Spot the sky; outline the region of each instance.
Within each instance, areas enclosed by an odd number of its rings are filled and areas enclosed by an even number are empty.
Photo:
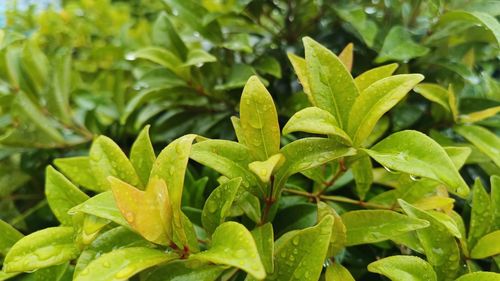
[[[41,10],[51,5],[55,7],[61,6],[60,5],[60,0],[0,0],[0,28],[5,26],[5,12],[7,8],[16,8],[20,10],[24,10],[26,9],[31,5],[35,5],[37,9]]]

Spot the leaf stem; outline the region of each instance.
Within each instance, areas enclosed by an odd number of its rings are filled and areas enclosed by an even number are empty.
[[[328,181],[324,183],[323,184],[323,188],[316,193],[316,197],[319,197],[331,186],[347,171],[347,167],[345,165],[344,158],[341,158],[339,161],[339,168],[335,175]]]

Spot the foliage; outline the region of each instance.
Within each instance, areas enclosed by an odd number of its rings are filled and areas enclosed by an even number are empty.
[[[432,1],[341,1],[333,7],[326,1],[162,1],[81,1],[66,1],[64,10],[36,13],[9,11],[9,28],[0,34],[0,254],[3,264],[0,280],[283,280],[375,280],[498,280],[500,263],[500,166],[498,57],[500,49],[500,10],[497,2],[471,1],[444,3]]]

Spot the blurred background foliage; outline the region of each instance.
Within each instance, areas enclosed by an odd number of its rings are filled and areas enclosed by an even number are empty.
[[[56,158],[86,154],[93,137],[102,134],[112,137],[126,152],[142,126],[151,124],[151,138],[157,149],[163,148],[169,141],[186,133],[194,133],[209,137],[234,138],[229,117],[236,114],[241,91],[248,78],[255,74],[262,78],[277,103],[282,125],[293,113],[309,104],[287,58],[287,53],[303,54],[302,37],[310,36],[338,54],[351,42],[354,53],[352,76],[379,65],[396,61],[400,66],[397,73],[423,73],[426,83],[389,113],[377,126],[379,137],[394,131],[410,128],[425,132],[443,145],[460,144],[474,149],[462,173],[469,180],[480,175],[486,184],[489,175],[499,174],[498,149],[490,155],[464,133],[453,130],[455,124],[473,122],[485,128],[490,139],[497,142],[500,129],[500,48],[500,2],[491,0],[423,1],[374,0],[370,1],[282,0],[170,0],[158,1],[66,0],[42,10],[32,6],[22,10],[6,4],[4,27],[0,32],[0,218],[27,233],[56,223],[43,197],[44,168]],[[281,208],[288,208],[288,215],[300,216],[299,224],[315,217],[315,208],[290,195]],[[187,183],[186,191],[216,184],[216,176],[192,166]],[[364,272],[367,262],[356,257],[371,254],[378,255],[380,249],[368,252],[354,248],[350,251],[352,267]],[[352,174],[347,173],[329,191],[352,185]],[[289,183],[303,186],[314,184],[304,177],[296,177]],[[199,207],[204,198],[192,198],[193,207]],[[290,228],[289,222],[278,213],[278,220]],[[385,245],[378,245],[384,252],[395,250]],[[352,196],[350,189],[337,191]],[[286,144],[294,136],[288,136],[281,141]],[[372,188],[372,197],[382,188]]]

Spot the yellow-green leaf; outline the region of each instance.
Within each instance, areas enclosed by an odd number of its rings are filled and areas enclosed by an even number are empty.
[[[500,228],[500,176],[495,175],[490,178],[491,188],[491,198],[490,203],[491,201],[492,217],[492,230],[499,230]]]
[[[266,224],[256,227],[251,233],[256,243],[257,248],[260,257],[265,269],[268,274],[272,273],[274,270],[274,237],[273,228],[271,223],[266,223]]]
[[[214,189],[205,202],[201,218],[203,226],[208,233],[212,234],[218,226],[224,222],[225,218],[229,216],[232,204],[235,198],[237,192],[242,180],[241,178],[234,178],[222,184],[218,188]]]
[[[57,168],[74,183],[92,191],[100,192],[101,190],[92,172],[90,161],[90,158],[86,156],[76,156],[78,157],[59,158],[54,160],[54,163]]]
[[[463,275],[459,278],[454,281],[500,281],[500,275],[499,273],[489,272],[472,272],[474,273],[470,273]]]
[[[455,126],[455,131],[461,135],[466,139],[473,144],[482,152],[486,155],[500,168],[500,137],[494,133],[482,127],[474,125],[470,125],[466,126]]]
[[[315,102],[311,93],[310,85],[309,85],[307,65],[305,59],[301,57],[295,55],[291,53],[287,53],[288,57],[298,77],[299,81],[302,85],[304,93],[307,95],[309,101],[312,105],[316,105],[316,102]]]
[[[136,139],[131,148],[130,155],[130,162],[134,167],[137,173],[140,178],[143,185],[146,186],[148,182],[152,166],[156,159],[155,153],[149,136],[149,131],[150,125],[145,126]]]
[[[70,214],[74,214],[78,212],[89,214],[112,221],[120,225],[129,226],[127,222],[124,218],[117,206],[115,200],[111,191],[107,191],[101,193],[94,196],[82,203],[74,207],[67,212]]]
[[[445,110],[450,111],[451,111],[448,100],[449,100],[449,93],[447,89],[440,86],[441,85],[430,83],[422,83],[416,86],[415,86],[414,90],[415,92],[420,94],[430,101],[437,103],[442,106]]]
[[[368,269],[369,271],[383,275],[394,281],[437,281],[436,274],[430,264],[421,258],[414,256],[409,256],[395,255],[378,260],[369,264]]]
[[[480,121],[488,118],[494,116],[500,112],[500,106],[496,106],[487,109],[459,116],[459,121],[462,123],[472,123]]]
[[[484,188],[481,182],[480,178],[476,178],[473,188],[472,201],[472,207],[468,237],[468,241],[469,249],[473,248],[479,239],[489,232],[492,222],[492,213],[490,201],[490,197]]]
[[[336,262],[327,267],[325,275],[325,281],[355,281],[355,280],[347,269],[340,264]]]
[[[365,154],[365,156],[361,157],[351,165],[353,175],[356,185],[356,192],[358,196],[363,201],[365,197],[371,186],[373,182],[373,173],[372,169],[373,169],[372,163],[370,158]]]
[[[353,63],[353,50],[354,46],[353,43],[349,43],[349,44],[344,47],[344,48],[338,56],[339,59],[344,65],[349,72],[351,72]]]
[[[374,68],[364,72],[355,78],[354,81],[359,91],[359,92],[363,92],[367,88],[375,82],[384,78],[391,76],[398,67],[398,63],[393,63],[391,64],[385,65]]]
[[[5,256],[9,250],[17,241],[21,239],[24,235],[17,230],[15,228],[4,221],[0,219],[0,233],[3,233],[0,237],[0,255],[1,255]]]
[[[327,254],[328,257],[332,257],[338,254],[341,250],[345,248],[346,242],[346,228],[341,218],[333,208],[326,203],[320,201],[318,204],[318,222],[322,220],[325,216],[331,216],[335,219],[332,228],[332,234],[330,238],[330,242],[329,247]]]
[[[481,259],[500,254],[500,229],[490,233],[480,238],[476,244],[471,251],[471,257],[475,259]]]
[[[281,166],[284,163],[285,159],[281,153],[279,153],[272,156],[268,159],[264,161],[254,161],[248,165],[249,169],[264,183],[268,183],[271,177]]]

